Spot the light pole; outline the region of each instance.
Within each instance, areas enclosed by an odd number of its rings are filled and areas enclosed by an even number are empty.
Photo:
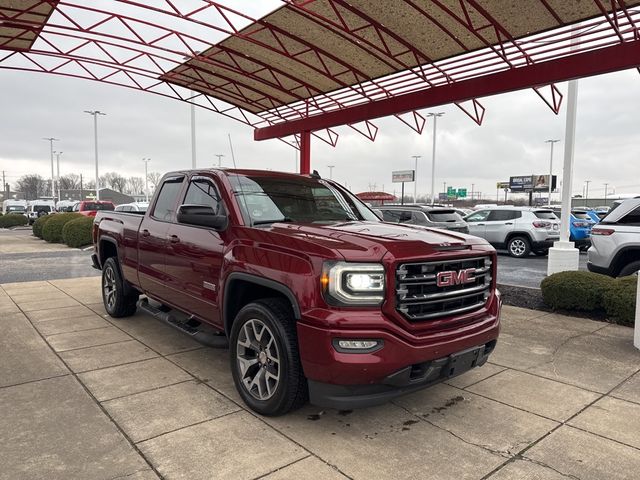
[[[144,158],[142,159],[145,164],[145,194],[146,202],[150,201],[149,200],[148,178],[148,163],[152,160],[149,158]]]
[[[94,111],[84,111],[84,112],[93,116],[94,122],[94,144],[95,152],[94,150],[95,162],[95,180],[96,196],[96,200],[100,200],[99,193],[99,181],[98,158],[98,124],[97,120],[99,115],[107,115],[104,113],[96,110]]]
[[[60,191],[60,155],[64,152],[54,152],[56,155],[56,165],[57,192],[57,196],[59,202],[61,200]]]
[[[192,168],[196,170],[196,136],[195,113],[195,107],[194,98],[196,93],[191,89],[190,104],[191,130],[191,138],[192,160]],[[187,61],[191,60],[199,55],[200,51],[196,51],[191,55],[187,55],[182,58]]]
[[[328,165],[329,171],[330,169],[330,175],[329,173],[330,180],[332,179],[332,175],[333,169],[335,166],[336,165]]]
[[[604,183],[605,190],[604,194],[604,198],[605,202],[606,203],[608,192],[608,185],[609,185],[608,183]]]
[[[218,157],[218,168],[221,168],[221,159],[226,155],[222,154],[215,154],[214,156]]]
[[[585,207],[589,206],[588,205],[589,186],[590,181],[591,180],[585,180],[586,187],[585,196]]]
[[[54,155],[53,147],[53,143],[54,141],[58,141],[60,140],[53,137],[46,138],[46,137],[42,139],[50,142],[50,148],[51,170],[51,194],[52,200],[54,197],[54,172],[53,153]]]
[[[411,157],[415,160],[414,179],[414,196],[413,203],[417,203],[417,173],[418,159],[421,158],[421,155],[415,155]]]
[[[433,139],[432,162],[432,167],[431,196],[431,200],[432,206],[435,202],[435,195],[434,197],[435,189],[435,172],[436,150],[436,134],[437,118],[443,116],[445,112],[432,112],[427,114],[427,117],[433,117]]]
[[[558,139],[549,139],[544,142],[546,143],[550,143],[550,166],[549,187],[549,191],[548,206],[551,206],[552,182],[553,184],[553,159],[554,143],[561,141]]]

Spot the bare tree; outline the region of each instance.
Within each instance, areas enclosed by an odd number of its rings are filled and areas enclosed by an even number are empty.
[[[127,179],[127,189],[129,193],[135,194],[139,194],[143,193],[145,183],[143,178],[141,177],[132,176]]]
[[[72,173],[60,177],[59,182],[60,180],[60,189],[65,190],[77,189],[80,185],[80,176],[76,174]]]
[[[100,181],[102,185],[108,185],[112,189],[121,193],[126,189],[127,179],[123,176],[115,172],[106,172]]]
[[[16,183],[15,186],[16,190],[24,194],[26,200],[33,200],[48,194],[50,193],[50,181],[45,181],[39,174],[23,175]]]
[[[151,187],[154,191],[156,189],[162,176],[159,172],[148,172],[148,173],[147,177]]]

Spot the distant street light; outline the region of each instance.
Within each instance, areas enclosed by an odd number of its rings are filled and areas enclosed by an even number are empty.
[[[149,158],[144,158],[142,159],[145,164],[145,194],[146,202],[150,201],[149,200],[148,176],[148,163],[152,160]]]
[[[415,155],[411,157],[415,160],[414,177],[414,196],[413,203],[417,203],[417,173],[418,159],[421,158],[421,155]]]
[[[336,166],[334,165],[328,165],[328,167],[330,171],[330,175],[329,176],[331,180],[332,178],[332,174],[333,168]]]
[[[95,182],[96,196],[96,200],[100,200],[99,193],[99,181],[98,158],[98,123],[97,121],[98,115],[107,115],[104,113],[96,110],[94,111],[84,111],[84,112],[93,116],[94,120],[94,137],[95,175]]]
[[[552,182],[553,184],[553,157],[554,143],[561,141],[557,139],[549,139],[544,142],[546,143],[550,143],[550,166],[549,187],[549,191],[548,206],[551,206]]]
[[[588,205],[589,186],[590,181],[591,180],[585,180],[586,189],[585,196],[585,207],[589,206]]]
[[[427,117],[433,117],[433,138],[432,161],[432,167],[431,192],[431,200],[432,206],[435,202],[435,173],[436,151],[436,134],[437,118],[443,116],[445,112],[439,112],[433,113],[427,113]]]
[[[50,149],[51,171],[51,189],[50,189],[52,200],[54,197],[54,172],[53,153],[54,155],[53,147],[53,143],[54,141],[58,141],[60,140],[53,137],[50,137],[46,138],[46,137],[42,139],[50,142]]]
[[[221,159],[226,155],[222,154],[215,154],[214,156],[218,157],[218,168],[221,168]]]
[[[57,159],[56,164],[57,162],[57,169],[56,173],[57,183],[57,197],[59,202],[61,200],[60,191],[60,155],[64,152],[54,152],[56,155]]]
[[[196,95],[195,91],[191,90],[190,103],[191,129],[191,138],[192,160],[192,168],[196,170],[196,134],[195,111],[195,104],[193,100]],[[188,61],[199,55],[200,51],[196,51],[192,54],[184,55],[183,60]]]

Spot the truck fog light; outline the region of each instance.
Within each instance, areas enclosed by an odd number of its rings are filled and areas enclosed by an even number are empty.
[[[370,353],[378,350],[382,348],[384,344],[383,340],[375,339],[339,339],[337,338],[333,340],[333,346],[338,352],[345,353]]]

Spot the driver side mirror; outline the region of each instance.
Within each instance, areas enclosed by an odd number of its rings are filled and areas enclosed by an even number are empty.
[[[217,230],[225,230],[228,224],[228,219],[226,215],[216,214],[212,207],[201,205],[181,205],[178,210],[177,217],[177,222],[184,224],[207,227]]]

